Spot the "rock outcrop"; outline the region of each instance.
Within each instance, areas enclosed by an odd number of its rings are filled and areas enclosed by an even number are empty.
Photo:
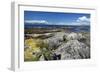
[[[68,59],[79,59],[90,58],[90,50],[88,46],[83,43],[82,43],[77,40],[72,40],[68,41],[67,43],[65,43],[58,47],[59,48],[55,50],[56,55],[57,54],[61,54],[61,59],[65,59],[63,60]]]
[[[89,45],[90,44],[88,40],[89,39],[85,39],[87,38],[83,35],[81,34],[83,33],[75,33],[74,32],[70,33],[69,34],[67,33],[63,33],[61,36],[61,33],[56,33],[58,34],[48,39],[46,39],[46,42],[49,43],[49,46],[47,47],[51,48],[55,48],[54,54],[55,53],[57,55],[61,55],[61,59],[65,60],[66,59],[85,59],[90,58],[90,48],[86,43],[87,40]],[[64,41],[64,37],[65,39],[68,41]],[[57,47],[54,47],[55,46]]]

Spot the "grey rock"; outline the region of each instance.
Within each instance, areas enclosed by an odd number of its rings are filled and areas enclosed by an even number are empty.
[[[89,58],[90,56],[90,48],[86,45],[85,44],[80,42],[77,40],[71,40],[66,43],[64,43],[57,49],[55,51],[56,54],[61,54],[61,59],[80,59]]]
[[[43,55],[41,55],[41,58],[40,56],[39,61],[44,61],[45,60]]]
[[[73,32],[68,35],[66,37],[67,40],[78,40],[84,38],[86,38],[80,33],[75,33]]]

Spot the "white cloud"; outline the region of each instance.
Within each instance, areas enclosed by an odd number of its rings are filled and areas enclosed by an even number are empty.
[[[90,18],[85,17],[87,16],[81,16],[83,17],[79,17],[76,21],[78,24],[83,25],[89,25],[90,23]]]
[[[25,20],[25,23],[32,23],[30,24],[39,23],[43,23],[47,24],[49,23],[45,20]]]
[[[72,22],[60,22],[56,24],[60,25],[90,25],[90,18],[85,17],[87,16],[81,16],[83,17],[78,17],[77,19]]]
[[[90,25],[90,18],[85,17],[87,16],[83,16],[78,18],[73,22],[60,22],[56,23],[54,24],[60,25]],[[55,23],[52,23],[45,20],[25,20],[25,23],[31,23],[32,24],[39,23],[42,24],[40,23],[46,24],[50,24],[48,25],[53,24]]]

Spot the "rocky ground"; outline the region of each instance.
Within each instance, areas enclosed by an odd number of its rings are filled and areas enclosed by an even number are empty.
[[[25,53],[24,55],[25,61],[42,61],[47,60],[45,61],[52,60],[61,60],[76,59],[89,59],[90,57],[90,33],[88,32],[68,32],[70,33],[64,32],[53,32],[53,36],[52,36],[48,38],[42,39],[41,41],[39,40],[36,42],[39,44],[35,44],[36,46],[32,48],[33,44],[34,45],[32,41],[31,44],[32,45],[25,44]],[[38,52],[37,50],[32,50],[35,48],[36,48],[37,45]],[[44,35],[46,36],[50,36],[51,34],[49,33],[48,35]],[[31,58],[29,57],[30,55],[31,56]],[[29,53],[29,55],[28,57],[27,53],[28,55]],[[33,41],[35,40],[30,40]],[[30,48],[30,53],[29,51]],[[27,52],[28,50],[28,53]]]

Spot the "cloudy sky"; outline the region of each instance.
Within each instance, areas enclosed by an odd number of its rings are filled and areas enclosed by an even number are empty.
[[[90,25],[90,14],[80,13],[65,13],[51,12],[46,12],[32,11],[24,11],[24,22],[27,23],[33,23],[31,24],[37,23],[41,23],[55,25],[55,24],[60,25]]]

